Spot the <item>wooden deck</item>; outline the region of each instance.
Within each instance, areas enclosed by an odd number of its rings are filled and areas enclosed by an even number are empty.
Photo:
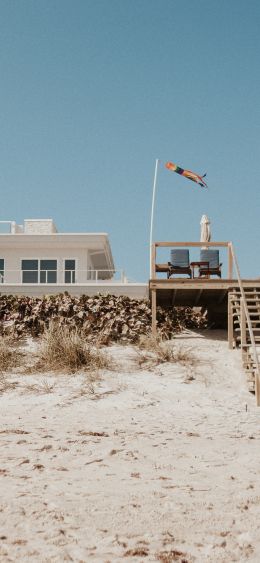
[[[234,279],[209,279],[201,278],[187,279],[174,278],[170,279],[151,279],[149,282],[149,293],[151,298],[152,290],[156,290],[156,300],[158,306],[167,307],[176,306],[205,307],[225,304],[227,307],[228,295],[229,291],[233,289],[239,289],[238,281]],[[243,279],[243,285],[244,289],[260,289],[260,279]]]
[[[259,350],[260,336],[260,278],[252,279],[241,279],[240,269],[232,242],[203,242],[156,242],[151,245],[150,258],[150,271],[149,290],[152,312],[152,332],[156,336],[157,320],[157,305],[164,308],[180,306],[199,307],[207,311],[209,325],[215,328],[228,328],[228,340],[230,348],[240,345],[242,353],[243,365],[251,379],[249,380],[256,397],[256,404],[260,407],[260,354]],[[173,247],[185,247],[184,260],[179,264],[169,262],[165,250]],[[219,247],[222,253],[202,253],[197,250],[211,247]],[[180,278],[181,271],[190,277]],[[217,259],[213,262],[209,260],[212,255]],[[164,246],[163,263],[161,250]],[[226,252],[226,258],[223,262],[223,253]],[[173,261],[177,253],[172,254]],[[160,253],[160,258],[156,255]]]
[[[156,317],[157,305],[165,308],[177,306],[202,307],[207,310],[209,319],[215,326],[227,327],[228,317],[228,294],[232,289],[239,290],[239,284],[238,279],[233,276],[234,259],[237,263],[235,256],[232,242],[170,242],[166,242],[156,242],[152,244],[150,270],[149,291],[152,307],[152,328],[154,335],[156,332]],[[225,279],[217,277],[195,277],[197,272],[193,269],[192,274],[192,278],[179,277],[174,276],[169,279],[161,277],[163,275],[167,276],[168,267],[166,263],[162,263],[157,254],[163,248],[170,249],[168,248],[182,247],[189,248],[192,252],[197,254],[194,260],[198,260],[199,248],[209,248],[213,247],[220,248],[223,261],[223,253],[227,252],[227,273]],[[258,279],[245,279],[241,281],[245,290],[255,289],[260,290],[260,278]],[[193,264],[198,264],[198,262],[193,262]],[[238,265],[236,264],[237,271]]]

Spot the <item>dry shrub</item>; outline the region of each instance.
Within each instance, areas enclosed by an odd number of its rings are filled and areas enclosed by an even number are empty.
[[[159,334],[155,335],[157,336],[149,334],[151,335],[141,335],[139,339],[138,345],[139,349],[144,350],[151,352],[155,352],[154,351],[162,342],[162,338]]]
[[[101,380],[101,375],[99,371],[98,370],[93,372],[91,372],[87,374],[79,390],[74,394],[74,398],[85,396],[91,397],[93,399],[97,399],[98,397],[98,386]]]
[[[187,348],[178,348],[173,351],[174,355],[174,361],[185,366],[194,366],[196,365],[198,361],[195,357],[191,349]]]
[[[147,557],[149,554],[149,549],[145,547],[138,547],[133,549],[129,549],[124,553],[124,557]]]
[[[23,392],[26,393],[33,393],[44,394],[48,394],[52,393],[55,389],[55,383],[51,383],[49,382],[45,379],[44,379],[38,384],[29,384],[25,386],[24,385]]]
[[[161,562],[162,563],[171,563],[175,562],[184,563],[189,563],[187,557],[186,559],[186,554],[180,551],[175,549],[172,549],[168,551],[167,550],[157,553],[156,556],[157,560]]]
[[[42,343],[39,354],[38,369],[44,368],[50,370],[68,370],[73,373],[81,369],[93,370],[108,369],[112,367],[109,357],[102,352],[99,348],[94,348],[93,345],[87,344],[81,330],[71,328],[68,326],[60,326],[53,321],[44,332],[42,338]]]
[[[12,338],[8,336],[2,336],[0,339],[0,373],[4,372],[16,367],[20,366],[22,362],[23,354],[16,349],[14,345],[14,342]]]
[[[140,352],[138,352],[138,361],[140,368],[146,363],[151,363],[158,364],[170,362],[173,363],[178,363],[186,366],[190,365],[194,365],[196,361],[192,352],[190,349],[178,348],[173,347],[169,342],[163,341],[160,335],[155,336],[151,335],[147,336],[141,336],[138,345]]]
[[[5,377],[3,373],[1,374],[0,375],[0,393],[4,393],[4,392],[15,389],[18,383],[10,381]]]
[[[142,336],[139,341],[139,348],[143,353],[143,357],[147,357],[147,361],[153,357],[155,359],[155,363],[162,363],[171,362],[175,361],[174,354],[172,347],[167,343],[163,342],[159,334],[158,336],[148,335],[150,336]]]

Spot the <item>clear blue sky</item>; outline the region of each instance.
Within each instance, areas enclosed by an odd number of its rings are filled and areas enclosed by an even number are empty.
[[[155,239],[160,240],[198,240],[200,216],[205,212],[211,219],[214,240],[234,240],[243,276],[260,276],[260,182],[259,178],[260,112],[260,0],[0,0],[0,152],[1,156],[0,179],[1,198],[0,219],[54,218],[60,231],[104,231],[109,233],[116,265],[125,268],[130,278],[145,282],[148,276],[150,208],[155,159],[161,158],[155,216]],[[208,192],[164,168],[164,163],[169,160],[199,173],[207,172]]]

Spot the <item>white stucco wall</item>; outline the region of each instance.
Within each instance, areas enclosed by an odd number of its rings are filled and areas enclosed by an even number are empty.
[[[8,234],[0,234],[0,258],[4,260],[4,283],[13,283],[18,284],[22,282],[22,275],[21,270],[22,260],[39,260],[44,259],[57,260],[57,283],[60,284],[64,283],[64,263],[65,259],[75,260],[76,278],[75,283],[86,283],[90,278],[88,271],[98,269],[110,272],[114,272],[114,264],[107,233],[59,233],[55,232],[46,234],[39,233],[39,222],[42,226],[43,230],[51,227],[52,221],[46,220],[41,221],[31,220],[26,220],[29,231],[37,223],[37,232],[29,234],[27,232],[19,233],[14,230]]]
[[[148,299],[149,295],[148,284],[142,283],[134,283],[116,284],[107,282],[93,283],[90,282],[83,285],[70,285],[64,284],[59,286],[50,284],[37,284],[13,285],[3,285],[0,289],[1,294],[9,294],[21,296],[25,295],[28,296],[34,296],[41,297],[45,295],[53,295],[68,291],[69,294],[78,296],[83,295],[93,296],[99,294],[106,295],[127,296],[134,299]]]
[[[62,249],[58,248],[47,249],[40,247],[36,248],[25,247],[22,249],[10,248],[6,249],[2,248],[0,251],[0,258],[5,259],[5,283],[21,283],[21,259],[57,259],[57,264],[58,276],[57,283],[64,283],[64,278],[62,272],[64,269],[64,259],[76,259],[77,281],[79,283],[84,283],[87,279],[86,269],[90,268],[88,258],[88,250],[84,249],[66,248]]]

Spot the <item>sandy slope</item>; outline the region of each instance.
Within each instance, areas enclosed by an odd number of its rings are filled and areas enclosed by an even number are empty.
[[[1,488],[0,520],[1,528],[0,561],[56,562],[69,561],[81,562],[156,561],[196,561],[201,562],[260,561],[260,409],[256,410],[254,398],[247,391],[238,351],[229,352],[222,333],[215,331],[204,337],[194,334],[176,339],[177,346],[192,348],[199,362],[194,366],[166,364],[147,371],[136,369],[136,353],[133,348],[114,347],[109,350],[121,365],[117,371],[104,374],[95,395],[84,394],[84,375],[19,377],[19,387],[4,393],[0,399],[1,413],[1,459],[0,466]],[[34,381],[36,388],[27,387]]]

